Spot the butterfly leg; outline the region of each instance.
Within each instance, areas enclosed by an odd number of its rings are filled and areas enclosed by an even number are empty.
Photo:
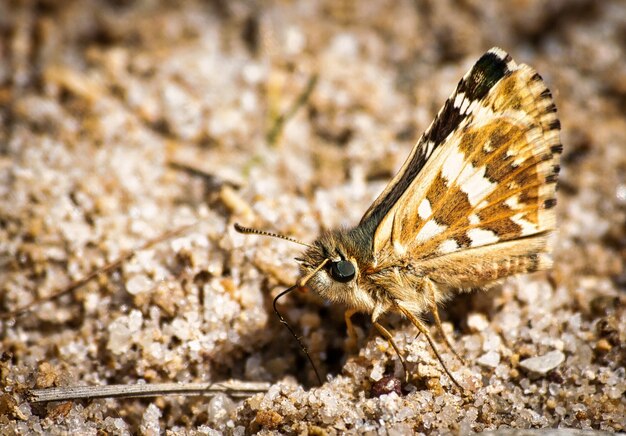
[[[409,372],[404,358],[399,348],[393,339],[392,335],[386,328],[376,321],[373,321],[373,324],[377,329],[382,336],[387,340],[394,350],[398,356],[402,365],[405,376],[405,382],[409,382]]]
[[[446,366],[433,341],[426,327],[415,315],[405,308],[400,304],[399,305],[396,299],[396,305],[399,310],[411,321],[420,332],[424,334],[433,352],[439,361],[441,365],[446,373],[457,387],[463,391],[463,389],[456,379],[453,376]]]
[[[358,311],[354,309],[347,309],[344,314],[348,337],[347,344],[349,350],[353,350],[356,349],[358,337],[356,331],[352,322],[351,317]]]
[[[442,337],[445,343],[448,348],[464,366],[466,363],[462,357],[458,354],[452,346],[442,326],[438,311],[438,307],[436,303],[435,296],[435,285],[429,280],[426,281],[426,286],[430,295],[429,302],[430,309],[434,319],[436,327],[439,333]]]

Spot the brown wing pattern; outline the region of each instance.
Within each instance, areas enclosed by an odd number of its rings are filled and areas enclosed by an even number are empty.
[[[559,140],[559,123],[552,98],[539,75],[527,65],[516,66],[510,58],[498,49],[491,49],[507,60],[507,72],[478,100],[472,100],[456,91],[451,104],[465,116],[436,149],[385,215],[380,219],[373,241],[375,254],[380,263],[396,262],[398,258],[408,257],[417,261],[446,257],[464,262],[463,254],[481,257],[480,247],[492,247],[483,251],[485,273],[496,277],[544,268],[550,265],[549,257],[541,254],[547,252],[545,235],[555,227],[555,193],[561,147]],[[501,259],[499,267],[490,257],[494,252]],[[526,242],[522,244],[504,243],[517,240]],[[515,261],[507,260],[508,255],[516,257]]]
[[[369,227],[376,227],[380,221],[390,210],[419,173],[433,154],[445,141],[447,137],[459,127],[472,114],[471,102],[483,99],[494,85],[514,69],[515,64],[509,55],[497,48],[493,48],[483,55],[466,75],[460,80],[454,93],[445,103],[432,123],[413,148],[409,156],[402,167],[385,189],[365,213],[360,223]]]

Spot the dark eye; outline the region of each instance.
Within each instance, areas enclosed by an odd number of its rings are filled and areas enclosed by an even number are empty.
[[[335,280],[343,283],[348,282],[354,278],[355,274],[355,268],[353,264],[349,261],[345,260],[341,260],[336,262],[332,262],[330,268],[330,273],[331,277]]]

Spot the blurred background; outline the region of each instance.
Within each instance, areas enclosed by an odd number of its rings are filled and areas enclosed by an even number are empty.
[[[298,247],[285,242],[235,235],[231,224],[238,222],[312,241],[322,229],[354,225],[397,170],[463,74],[488,49],[497,45],[540,72],[554,96],[562,126],[563,157],[558,209],[560,225],[553,272],[538,279],[556,289],[539,313],[522,315],[548,317],[560,310],[563,321],[577,315],[589,329],[602,316],[611,316],[618,332],[605,366],[625,361],[622,303],[626,284],[626,3],[620,0],[543,0],[268,1],[36,1],[0,0],[0,308],[4,313],[48,296],[146,241],[191,222],[200,222],[193,232],[140,252],[111,275],[102,275],[77,292],[45,303],[26,315],[0,325],[3,385],[15,393],[32,386],[179,381],[208,381],[230,377],[274,382],[287,378],[293,385],[315,384],[314,377],[294,342],[271,315],[271,297],[296,280]],[[237,409],[234,404],[172,399],[144,403],[90,403],[59,411],[53,407],[31,408],[16,394],[6,394],[0,403],[13,430],[35,431],[47,416],[56,413],[58,429],[147,430],[205,425],[215,428],[278,429],[265,414],[254,428],[260,405]],[[286,311],[325,374],[339,375],[347,359],[341,311],[305,294],[284,302]],[[469,333],[465,318],[472,309],[491,317],[512,296],[504,291],[492,298],[474,297],[450,310],[448,317],[462,334]],[[592,427],[620,421],[604,409],[587,417]],[[563,422],[565,415],[523,425],[542,426]],[[466,428],[476,431],[490,427],[479,419]],[[544,326],[542,332],[558,337],[561,331]],[[361,339],[367,340],[369,327],[361,322]],[[379,354],[361,354],[359,365]],[[308,418],[319,424],[313,404]],[[624,396],[612,410],[619,416]],[[527,353],[542,351],[538,341]],[[532,306],[534,296],[520,302]],[[436,425],[453,429],[448,421]]]

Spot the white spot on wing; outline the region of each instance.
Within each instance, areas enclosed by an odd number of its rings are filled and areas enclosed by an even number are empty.
[[[522,207],[519,202],[519,195],[515,195],[508,198],[504,201],[504,204],[513,210],[521,209]]]
[[[512,167],[516,168],[518,167],[527,160],[527,156],[522,155],[517,157],[516,157],[511,164]]]
[[[426,146],[425,151],[426,149],[425,156],[428,157],[429,157],[432,152],[433,149],[435,144],[434,143],[433,141],[428,141],[426,144]]]
[[[422,201],[418,207],[418,213],[419,217],[423,220],[425,220],[430,217],[432,213],[432,209],[429,200],[425,198]]]
[[[393,244],[394,251],[398,256],[402,256],[406,254],[406,247],[402,244],[396,241],[394,241]]]
[[[470,105],[470,101],[467,99],[465,99],[462,104],[459,110],[459,111],[461,114],[465,114],[467,112]]]
[[[459,151],[456,146],[450,153],[445,162],[442,168],[442,175],[450,182],[456,179],[462,169],[465,162],[465,158],[464,154]]]
[[[419,232],[416,236],[416,241],[420,242],[424,242],[443,232],[447,227],[438,224],[433,220],[429,220],[431,221],[426,222]]]
[[[480,105],[480,101],[478,100],[473,100],[466,109],[465,112],[466,114],[470,114],[474,112],[476,108]]]
[[[503,60],[506,58],[507,54],[505,51],[498,47],[493,47],[487,52],[494,54],[498,57]]]
[[[523,215],[521,213],[513,216],[511,218],[512,221],[522,227],[522,231],[521,235],[524,236],[533,234],[537,232],[538,230],[536,226],[530,222],[522,218]]]
[[[474,247],[486,245],[498,242],[499,240],[498,236],[492,231],[478,228],[475,228],[468,230],[467,235],[472,241],[471,246]]]
[[[471,225],[477,225],[480,223],[480,219],[476,214],[472,214],[468,217]]]
[[[460,108],[463,103],[464,99],[465,101],[465,97],[464,93],[458,93],[455,98],[453,105],[454,107],[459,108]]]
[[[452,239],[448,239],[440,244],[438,251],[443,254],[449,253],[457,251],[459,247],[456,241]]]
[[[477,202],[493,190],[496,185],[484,177],[486,170],[486,166],[482,166],[479,170],[474,170],[473,166],[468,165],[463,171],[459,178],[458,184],[459,184],[462,191],[468,195],[468,200],[472,206],[476,206]]]

